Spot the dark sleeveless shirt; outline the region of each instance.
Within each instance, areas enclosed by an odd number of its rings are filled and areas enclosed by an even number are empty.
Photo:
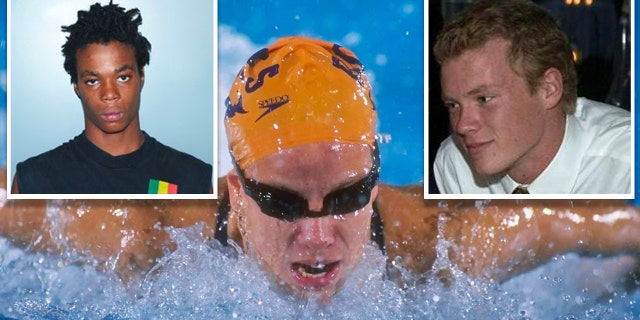
[[[192,156],[166,146],[143,132],[145,139],[141,147],[132,153],[119,156],[112,156],[96,146],[87,139],[83,130],[80,135],[56,148],[17,164],[16,176],[19,192],[23,194],[143,194],[152,193],[151,186],[160,182],[176,186],[178,194],[206,194],[210,192],[212,173],[212,166]]]

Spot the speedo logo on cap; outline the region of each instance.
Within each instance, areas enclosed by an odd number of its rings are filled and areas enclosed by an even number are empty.
[[[258,104],[260,109],[267,109],[254,121],[256,122],[271,112],[284,105],[291,101],[288,95],[282,95],[273,97],[263,100],[259,101]]]

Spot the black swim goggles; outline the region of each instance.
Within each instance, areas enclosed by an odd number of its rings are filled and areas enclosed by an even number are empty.
[[[333,191],[324,197],[322,211],[310,211],[308,208],[308,201],[298,194],[262,183],[252,178],[246,178],[244,174],[244,170],[241,170],[233,157],[232,160],[237,172],[244,191],[249,196],[257,203],[263,213],[271,217],[290,222],[305,217],[321,217],[329,215],[337,215],[351,213],[361,209],[369,203],[372,191],[379,179],[380,167],[379,152],[376,144],[373,149],[373,162],[372,167],[368,174],[360,180],[344,188]]]

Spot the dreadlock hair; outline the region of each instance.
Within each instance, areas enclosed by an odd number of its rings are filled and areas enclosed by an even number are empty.
[[[142,18],[140,12],[137,8],[131,9],[125,12],[124,8],[114,4],[110,1],[109,5],[101,6],[98,2],[90,7],[89,11],[78,11],[78,19],[76,23],[68,26],[62,26],[62,31],[70,33],[66,42],[62,47],[62,53],[65,59],[64,64],[64,68],[71,77],[71,83],[77,83],[76,54],[77,50],[81,49],[91,44],[107,44],[112,41],[118,41],[133,46],[135,50],[135,54],[139,72],[142,72],[142,68],[149,64],[151,45],[147,39],[138,32],[138,28],[142,23]]]

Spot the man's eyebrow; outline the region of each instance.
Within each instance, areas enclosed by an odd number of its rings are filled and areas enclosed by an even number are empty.
[[[490,89],[490,86],[488,85],[481,85],[467,92],[465,95],[466,96],[476,95],[477,94],[486,91]]]
[[[470,90],[463,94],[463,97],[467,97],[479,94],[480,93],[490,90],[492,86],[490,85],[483,84],[476,87]],[[445,95],[442,95],[441,98],[442,101],[447,101],[451,100],[453,101],[457,100]]]
[[[80,74],[80,77],[90,76],[95,77],[99,75],[99,73],[94,71],[86,70]]]
[[[115,70],[117,74],[118,73],[126,70],[133,70],[134,68],[132,66],[128,65],[123,65],[122,67],[118,68]]]
[[[84,70],[80,75],[81,77],[88,76],[99,76],[100,74],[99,72],[90,70]],[[128,65],[124,65],[114,70],[115,73],[118,73],[129,70],[133,70],[135,69],[131,66],[127,64]]]

